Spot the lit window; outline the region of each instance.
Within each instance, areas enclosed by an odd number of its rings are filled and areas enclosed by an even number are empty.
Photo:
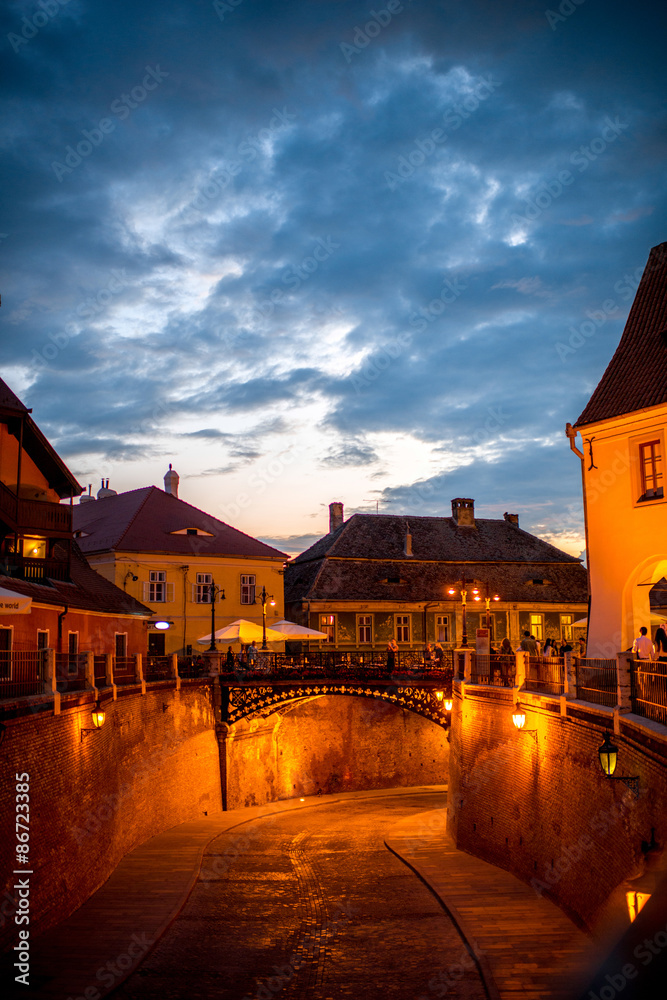
[[[443,616],[436,616],[436,639],[440,642],[449,642],[448,627],[449,623],[448,620],[448,616]]]
[[[573,627],[572,615],[560,615],[561,629],[561,639],[570,642],[573,638]]]
[[[35,537],[27,537],[23,539],[23,556],[29,558],[46,559],[46,539]]]
[[[206,573],[196,573],[195,598],[195,603],[211,603],[211,596],[210,589],[213,583],[213,579],[212,574]]]
[[[543,637],[543,614],[530,614],[530,634],[535,637],[536,640],[541,641]]]
[[[240,603],[246,605],[250,605],[255,603],[255,587],[256,579],[255,575],[241,575],[240,598]]]
[[[372,616],[368,615],[357,615],[358,635],[358,640],[359,644],[367,644],[372,642]]]
[[[319,631],[326,633],[327,638],[321,641],[332,644],[335,642],[335,615],[320,615]]]
[[[155,603],[161,603],[166,601],[166,572],[162,571],[151,571],[149,574],[149,601]]]
[[[396,637],[398,642],[409,643],[410,641],[410,615],[396,615]]]
[[[661,444],[660,440],[653,440],[639,445],[640,474],[641,478],[641,500],[663,498]]]

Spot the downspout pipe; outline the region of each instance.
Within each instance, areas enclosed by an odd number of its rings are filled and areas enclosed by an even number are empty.
[[[579,432],[568,422],[565,428],[565,433],[569,440],[571,450],[580,459],[581,465],[582,491],[585,528],[586,558],[586,564],[588,595],[588,612],[587,635],[590,623],[591,603],[590,564],[590,554],[588,532],[587,497],[585,477],[584,453],[576,446],[576,437]]]
[[[58,652],[62,654],[62,643],[63,621],[64,617],[68,614],[69,606],[65,605],[63,610],[58,616]]]

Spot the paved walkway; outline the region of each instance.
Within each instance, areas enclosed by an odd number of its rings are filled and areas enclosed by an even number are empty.
[[[441,901],[476,954],[490,998],[537,1000],[568,997],[563,980],[563,968],[574,968],[590,942],[553,904],[536,896],[532,889],[506,872],[455,849],[443,832],[445,786],[428,786],[291,800],[218,814],[199,821],[182,824],[155,837],[125,857],[108,880],[77,912],[33,943],[30,988],[21,990],[22,996],[64,1000],[81,997],[99,1000],[130,975],[182,909],[198,878],[204,849],[218,835],[263,817],[347,800],[440,792],[443,796],[443,809],[417,815],[396,824],[384,843],[421,877]]]

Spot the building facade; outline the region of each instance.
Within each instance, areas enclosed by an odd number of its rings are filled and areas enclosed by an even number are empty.
[[[100,577],[89,566],[73,539],[72,506],[60,501],[78,496],[82,489],[32,419],[31,412],[0,379],[0,589],[4,592],[0,607],[0,653],[52,648],[61,653],[122,651],[122,656],[146,652],[146,622],[151,612],[139,602]],[[5,667],[11,659],[0,658]]]
[[[84,496],[73,510],[75,537],[95,571],[149,607],[154,615],[149,630],[148,653],[192,655],[208,648],[197,641],[211,632],[211,594],[214,598],[215,631],[239,618],[263,624],[262,591],[266,594],[266,625],[283,617],[283,568],[287,556],[178,498],[178,475],[170,468],[165,477],[165,490],[152,486],[117,494],[104,483],[96,498]],[[170,623],[167,631],[156,630],[154,623],[161,619]]]
[[[619,345],[591,398],[573,427],[568,424],[566,430],[572,448],[581,460],[590,587],[589,656],[611,656],[630,647],[641,626],[654,627],[664,619],[665,579],[667,575],[667,498],[665,494],[665,440],[667,429],[667,242],[652,249]]]
[[[382,649],[394,638],[401,649],[415,649],[438,640],[451,649],[464,640],[464,591],[467,641],[474,645],[476,628],[487,625],[487,602],[492,641],[498,645],[506,636],[515,647],[526,629],[540,639],[574,640],[584,633],[576,624],[587,610],[587,579],[580,561],[519,528],[517,515],[505,514],[503,520],[476,519],[472,499],[453,499],[451,518],[356,514],[344,522],[342,503],[330,504],[330,532],[287,565],[285,581],[286,608],[289,619],[327,633],[319,645],[343,649]]]

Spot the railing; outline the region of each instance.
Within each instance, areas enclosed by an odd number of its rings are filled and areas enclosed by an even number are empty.
[[[106,679],[106,655],[103,654],[99,655],[94,655],[93,659],[94,675],[95,682],[103,682],[95,685],[99,687],[104,686]]]
[[[47,501],[40,501],[21,499],[4,484],[0,482],[0,513],[8,516],[17,528],[25,530],[35,530],[68,534],[72,531],[72,510],[70,506]]]
[[[222,656],[220,671],[223,679],[266,677],[281,678],[322,678],[359,680],[392,679],[397,681],[413,679],[440,679],[451,682],[453,669],[452,651],[443,651],[443,657],[426,659],[423,651],[401,650],[391,658],[386,651],[368,650],[339,651],[319,650],[293,655],[277,652],[264,652],[257,650],[254,661],[237,653],[228,661]],[[204,656],[187,661],[179,660],[179,674],[183,677],[201,676],[210,672]]]
[[[68,559],[45,559],[24,557],[14,553],[2,556],[2,572],[9,576],[34,582],[52,579],[67,582],[70,578],[70,567]]]
[[[508,687],[513,685],[516,668],[516,658],[514,654],[477,654],[473,652],[471,668],[471,684],[489,684]]]
[[[553,656],[529,656],[526,671],[525,689],[543,693],[559,695],[564,693],[564,658]]]
[[[614,708],[617,703],[617,659],[575,658],[576,687],[576,697],[581,700]]]
[[[73,654],[67,653],[55,653],[56,683],[59,692],[84,690],[86,686],[85,668],[86,664],[86,653]]]
[[[144,677],[146,681],[155,681],[169,678],[171,675],[171,656],[160,656],[148,655],[144,661],[145,666],[144,673]]]
[[[0,651],[0,699],[9,699],[28,696],[42,693],[44,689],[44,684],[46,657],[46,650],[38,651]]]
[[[117,656],[113,658],[113,680],[116,685],[127,685],[136,683],[136,656],[127,656],[121,657]]]
[[[633,713],[667,726],[667,661],[655,661],[637,660],[631,662],[631,698]]]

